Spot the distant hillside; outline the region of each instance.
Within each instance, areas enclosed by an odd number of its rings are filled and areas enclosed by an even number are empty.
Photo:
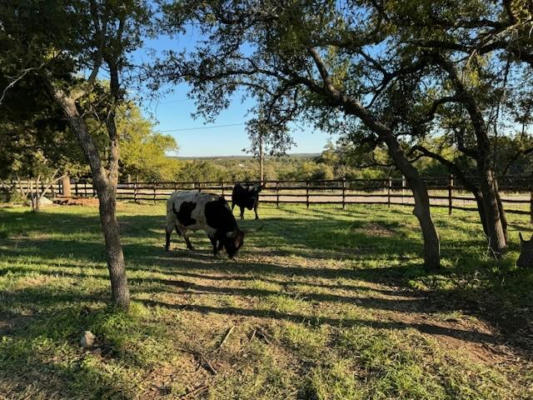
[[[249,160],[254,157],[250,155],[235,155],[233,156],[214,156],[198,157],[190,156],[192,157],[176,156],[168,156],[168,158],[173,158],[181,160],[209,160],[213,161],[218,160]],[[297,153],[293,154],[288,154],[282,158],[303,159],[308,159],[316,157],[320,155],[320,153]],[[268,155],[266,158],[270,158]]]

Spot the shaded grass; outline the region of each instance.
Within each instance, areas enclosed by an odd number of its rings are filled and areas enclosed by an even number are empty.
[[[484,238],[474,214],[458,213],[452,218],[436,209],[435,218],[441,236],[444,270],[439,274],[427,274],[421,266],[422,245],[416,221],[408,209],[377,206],[351,206],[345,211],[330,206],[263,208],[264,229],[245,238],[245,245],[236,261],[211,257],[208,239],[201,233],[194,234],[192,240],[198,250],[190,253],[176,236],[170,253],[164,253],[164,206],[121,204],[118,211],[133,303],[128,315],[108,307],[109,286],[96,207],[57,207],[35,214],[19,209],[0,209],[0,393],[10,398],[178,398],[189,393],[189,398],[275,399],[280,398],[325,399],[448,398],[452,399],[523,398],[531,397],[532,371],[529,361],[533,273],[513,268],[517,255],[516,230],[532,230],[526,220],[510,216],[511,252],[497,263],[485,253]],[[78,344],[82,331],[90,330],[97,336],[97,348],[84,352]],[[218,346],[230,326],[236,326],[223,347]],[[249,218],[240,225],[251,227],[258,224]]]

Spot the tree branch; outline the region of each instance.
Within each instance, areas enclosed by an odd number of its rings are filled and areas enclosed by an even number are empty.
[[[24,69],[18,77],[17,77],[6,86],[2,92],[2,94],[0,97],[0,105],[2,104],[8,91],[27,75],[29,72],[38,70],[42,68],[45,64],[45,62],[38,67],[32,67]]]

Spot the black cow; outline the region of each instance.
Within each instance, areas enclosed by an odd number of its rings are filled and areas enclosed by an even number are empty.
[[[187,191],[183,192],[174,192],[167,202],[167,214],[166,237],[165,249],[168,251],[170,246],[170,237],[173,230],[176,229],[177,233],[183,236],[188,249],[193,250],[193,247],[188,236],[188,231],[203,230],[206,232],[213,246],[213,252],[216,257],[218,251],[224,247],[229,257],[232,259],[239,249],[243,244],[244,238],[244,232],[240,230],[233,215],[232,211],[224,198],[213,194],[203,193],[196,191]]]
[[[236,183],[233,189],[232,196],[232,212],[236,204],[240,207],[240,216],[241,220],[244,219],[244,209],[246,208],[250,210],[254,209],[255,215],[255,220],[259,219],[257,212],[257,210],[259,199],[259,194],[263,188],[262,186],[258,184]]]

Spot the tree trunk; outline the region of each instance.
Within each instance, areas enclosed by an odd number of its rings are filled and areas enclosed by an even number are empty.
[[[61,180],[62,184],[63,196],[67,198],[71,198],[72,196],[70,178],[71,177],[67,174],[68,175],[63,176]]]
[[[260,184],[263,185],[264,179],[264,155],[263,140],[263,136],[260,132],[259,137],[259,153],[260,173]]]
[[[430,271],[440,269],[440,241],[434,224],[431,217],[429,198],[426,187],[416,168],[412,166],[402,150],[400,145],[392,130],[378,120],[364,107],[355,99],[348,96],[336,89],[329,76],[326,66],[315,49],[309,48],[309,52],[315,63],[324,82],[324,87],[318,87],[309,83],[305,83],[314,93],[325,94],[329,97],[330,105],[338,105],[349,115],[357,116],[368,128],[378,135],[387,145],[389,153],[396,166],[406,178],[407,182],[413,193],[415,201],[414,214],[419,221],[423,233],[424,249],[424,262],[426,270]]]
[[[483,197],[483,203],[485,214],[485,219],[487,226],[487,234],[489,247],[493,253],[495,257],[501,256],[507,247],[507,242],[503,220],[505,218],[500,211],[501,200],[498,201],[499,193],[498,195],[496,180],[491,169],[487,168],[481,171],[480,175],[480,187]]]
[[[129,306],[130,298],[126,275],[124,258],[120,238],[119,228],[115,213],[116,207],[116,189],[117,183],[115,175],[109,179],[106,175],[106,171],[102,165],[98,151],[93,140],[88,131],[87,125],[79,113],[74,100],[67,95],[61,90],[48,83],[53,97],[61,107],[68,121],[70,127],[77,137],[88,161],[90,166],[94,184],[99,200],[100,219],[105,240],[106,256],[110,278],[112,299],[115,305],[126,310]]]
[[[105,240],[106,253],[111,285],[111,290],[113,302],[118,306],[122,308],[129,308],[129,292],[125,268],[125,263],[120,238],[119,226],[117,221],[115,212],[116,208],[116,190],[110,185],[106,185],[100,188],[96,185],[96,189],[99,200],[100,219]]]
[[[506,242],[508,237],[507,234],[507,227],[508,225],[506,215],[500,195],[499,191],[499,187],[496,177],[494,181],[495,187],[495,191],[497,199],[500,216],[503,229],[506,240]]]
[[[465,86],[461,77],[452,61],[446,59],[440,54],[434,54],[434,59],[448,74],[460,100],[469,115],[476,141],[476,145],[475,150],[460,150],[467,155],[473,157],[476,161],[480,183],[479,188],[482,195],[484,218],[486,226],[486,232],[490,248],[494,256],[498,257],[505,251],[507,247],[505,214],[499,196],[497,183],[492,166],[491,157],[491,148],[487,122],[485,123],[484,116],[476,98]]]
[[[440,240],[431,216],[429,196],[425,184],[421,178],[416,168],[412,166],[401,149],[397,139],[391,134],[384,138],[387,145],[389,153],[391,157],[400,171],[405,177],[408,185],[413,193],[415,205],[413,213],[418,219],[423,234],[424,250],[424,261],[425,269],[429,271],[440,269]]]

